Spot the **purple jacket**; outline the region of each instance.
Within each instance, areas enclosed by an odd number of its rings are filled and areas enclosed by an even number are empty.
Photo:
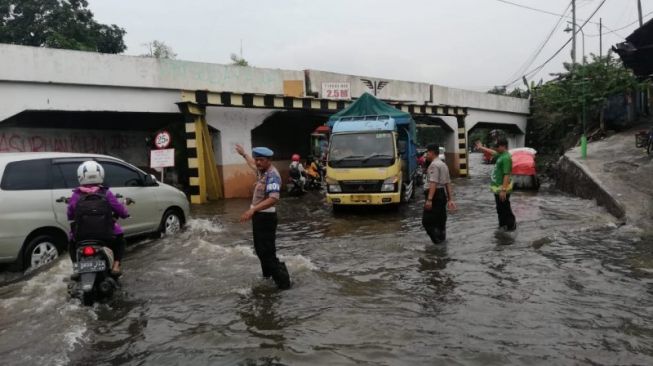
[[[81,195],[85,193],[95,193],[97,192],[104,193],[114,213],[120,218],[125,218],[129,217],[127,209],[115,196],[107,187],[95,185],[91,185],[87,186],[81,186],[73,190],[73,194],[70,199],[67,208],[67,217],[70,221],[74,220],[75,214],[75,209]],[[123,230],[119,224],[115,221],[113,231],[115,236],[123,234]],[[72,231],[69,238],[73,239]]]

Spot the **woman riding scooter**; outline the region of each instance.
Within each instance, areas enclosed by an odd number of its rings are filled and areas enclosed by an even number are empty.
[[[90,206],[99,207],[98,212],[93,214],[94,218],[103,215],[111,217],[114,215],[123,219],[129,217],[127,209],[107,187],[102,186],[104,179],[104,169],[100,164],[94,161],[86,161],[78,167],[77,173],[80,186],[74,190],[67,207],[67,216],[69,221],[74,221],[71,225],[69,252],[72,261],[76,262],[76,244],[78,240],[85,239],[80,236],[88,236],[90,231],[97,232],[107,231],[111,239],[106,244],[114,252],[114,262],[111,272],[114,276],[118,276],[122,273],[120,265],[125,249],[125,241],[122,228],[115,220],[100,220],[96,219],[86,222],[81,212],[90,201]],[[92,238],[100,240],[102,238]]]

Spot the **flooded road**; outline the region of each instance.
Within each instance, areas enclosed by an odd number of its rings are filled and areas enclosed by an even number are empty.
[[[175,237],[129,245],[124,264],[123,289],[110,303],[87,308],[67,297],[65,281],[71,270],[70,262],[61,259],[53,267],[30,278],[0,287],[0,360],[7,365],[411,365],[577,365],[653,364],[653,243],[649,235],[627,226],[617,227],[613,218],[591,201],[576,199],[544,186],[538,193],[516,193],[511,200],[520,227],[515,235],[498,232],[493,198],[487,187],[489,166],[478,165],[479,155],[473,154],[472,178],[454,182],[459,211],[449,217],[447,245],[433,246],[421,227],[421,198],[395,212],[352,212],[334,216],[317,193],[301,198],[285,198],[280,205],[278,252],[287,265],[294,283],[292,290],[279,292],[271,281],[260,279],[260,268],[251,243],[251,226],[237,224],[239,215],[248,207],[248,200],[231,200],[197,208],[186,232]]]

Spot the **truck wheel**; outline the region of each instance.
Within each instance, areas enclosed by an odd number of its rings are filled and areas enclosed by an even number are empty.
[[[47,235],[40,235],[32,239],[26,246],[25,251],[24,269],[35,269],[52,262],[57,259],[60,253],[60,250],[55,237],[45,234]]]

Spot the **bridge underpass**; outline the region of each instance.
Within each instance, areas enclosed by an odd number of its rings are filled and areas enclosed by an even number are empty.
[[[287,168],[290,155],[295,152],[307,152],[310,133],[318,126],[323,124],[329,116],[348,106],[350,102],[310,98],[300,98],[223,92],[187,91],[182,93],[182,102],[177,104],[185,116],[189,158],[191,202],[199,203],[218,198],[248,197],[254,177],[242,158],[235,153],[235,144],[243,144],[246,150],[256,145],[267,145],[277,152],[274,165],[283,173]],[[451,146],[446,159],[452,167],[452,176],[467,176],[467,149],[464,129],[466,112],[464,108],[448,106],[432,106],[391,103],[397,108],[410,113],[425,124],[438,125],[449,131],[447,146]],[[453,133],[455,127],[458,133]]]
[[[293,113],[306,113],[313,128],[313,117],[319,120],[345,108],[351,101],[325,99],[324,87],[333,84],[346,84],[348,96],[353,99],[370,90],[367,81],[383,81],[385,87],[377,92],[379,98],[414,116],[428,126],[439,126],[438,135],[443,137],[447,161],[453,175],[467,176],[467,131],[481,121],[500,122],[517,125],[524,130],[530,106],[526,100],[446,87],[427,83],[382,79],[313,70],[289,70],[243,67],[176,60],[167,60],[0,44],[0,134],[5,133],[5,140],[0,140],[0,149],[26,148],[41,148],[44,134],[34,135],[34,130],[41,129],[50,137],[45,148],[51,150],[81,150],[104,152],[121,157],[141,167],[148,165],[140,159],[147,154],[136,151],[144,148],[141,142],[163,126],[180,133],[178,151],[185,147],[186,159],[177,163],[181,173],[188,174],[188,191],[194,203],[205,202],[208,198],[249,197],[254,176],[234,150],[235,143],[243,143],[248,150],[253,143],[275,145],[275,141],[267,141],[262,137],[272,130],[273,121],[297,130],[291,121]],[[119,151],[94,149],[92,144],[78,148],[81,133],[91,134],[90,139],[102,140],[121,132],[136,147]],[[22,120],[24,113],[82,113],[88,124],[81,122],[71,123],[68,118],[39,118],[41,126]],[[309,139],[294,134],[298,142],[287,148],[305,149],[301,144]],[[280,156],[289,154],[283,148],[288,143],[277,143]],[[516,138],[518,147],[525,141]]]
[[[508,140],[508,148],[523,147],[523,142],[525,138],[525,132],[518,126],[513,124],[507,123],[483,122],[477,122],[468,132],[469,147],[473,148],[475,141],[480,139],[484,143],[489,143],[489,135],[491,131],[498,131]]]

